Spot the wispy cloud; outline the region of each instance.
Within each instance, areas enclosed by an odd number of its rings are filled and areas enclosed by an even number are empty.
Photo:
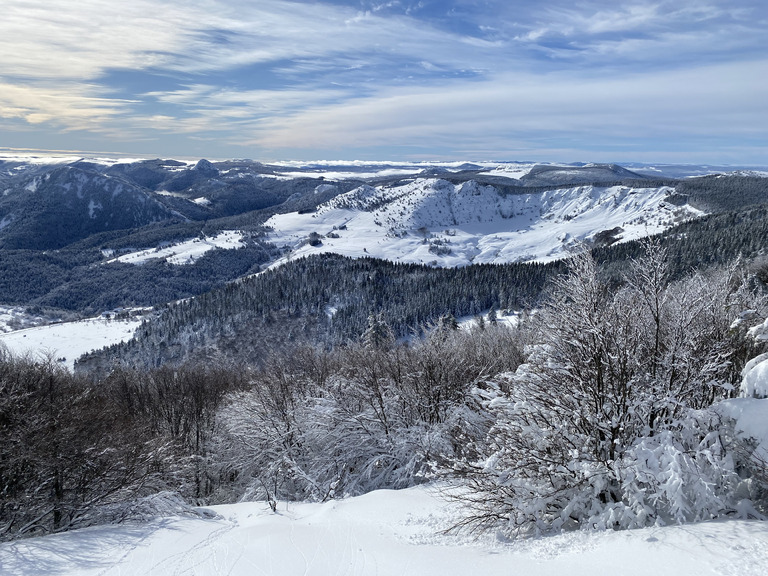
[[[97,90],[90,86],[79,84],[64,85],[58,88],[51,88],[41,91],[35,86],[0,82],[0,118],[22,119],[30,124],[38,125],[47,123],[65,130],[74,129],[82,129],[98,131],[121,114],[130,103],[108,98],[101,98],[93,95]]]
[[[504,76],[469,86],[457,85],[448,90],[394,91],[349,103],[343,107],[318,107],[287,117],[276,117],[265,122],[252,145],[271,149],[324,147],[334,149],[365,146],[367,142],[391,146],[402,144],[426,150],[436,142],[451,142],[455,150],[488,150],[488,141],[497,142],[497,151],[505,151],[511,143],[516,149],[535,148],[549,140],[554,148],[568,142],[579,144],[584,150],[615,147],[623,142],[636,143],[626,148],[638,152],[657,141],[656,151],[667,147],[661,142],[678,143],[697,137],[713,139],[721,144],[730,139],[763,139],[764,124],[755,124],[753,119],[764,114],[764,103],[768,97],[768,86],[761,80],[768,72],[768,60],[739,66],[707,66],[682,72],[648,73],[631,78],[609,78],[587,81],[571,74]]]
[[[531,19],[516,37],[518,41],[555,59],[564,59],[572,65],[575,61],[585,66],[616,66],[622,59],[626,63],[641,64],[648,67],[682,67],[692,61],[699,63],[705,58],[720,60],[761,57],[765,54],[764,39],[767,25],[763,9],[756,2],[729,2],[721,0],[681,1],[676,0],[636,1],[616,2],[607,7],[604,2],[558,3],[531,13]]]
[[[708,152],[727,135],[734,150],[742,144],[759,155],[766,141],[756,128],[765,125],[765,56],[766,18],[762,0],[669,0],[509,2],[505,0],[325,0],[211,0],[114,2],[110,0],[4,0],[0,22],[0,117],[11,120],[0,135],[0,145],[11,146],[20,121],[39,133],[81,132],[93,140],[107,136],[104,147],[153,140],[171,155],[188,153],[170,148],[193,138],[219,148],[210,156],[237,155],[244,151],[322,155],[328,148],[347,154],[366,149],[382,152],[442,150],[445,155],[494,149],[511,153],[550,146],[554,150],[595,150],[592,134],[632,150],[631,139],[656,133]]]

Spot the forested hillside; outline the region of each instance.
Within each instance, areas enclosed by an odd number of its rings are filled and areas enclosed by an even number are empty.
[[[109,366],[116,362],[152,366],[198,358],[225,358],[259,365],[270,350],[306,341],[333,345],[358,337],[364,331],[369,314],[381,314],[399,337],[406,336],[445,315],[472,316],[492,308],[527,310],[537,306],[547,282],[564,270],[562,262],[543,264],[474,265],[456,269],[394,263],[372,259],[351,259],[333,255],[322,255],[290,262],[277,268],[212,291],[195,299],[162,308],[160,316],[141,327],[133,341],[91,355],[79,364],[80,370]],[[734,212],[716,214],[677,226],[657,238],[668,254],[671,278],[680,278],[695,270],[730,262],[737,258],[757,259],[753,265],[758,274],[767,274],[761,257],[768,249],[768,208],[761,206]],[[631,259],[642,255],[642,242],[630,242],[592,249],[610,281],[619,283]]]
[[[407,336],[446,315],[456,317],[476,315],[491,308],[527,309],[536,303],[548,277],[562,270],[562,263],[541,264],[479,265],[460,268],[441,268],[371,259],[353,259],[330,254],[294,261],[192,299],[162,308],[160,317],[141,326],[134,340],[82,359],[78,364],[80,370],[122,361],[132,365],[155,366],[205,357],[260,364],[270,350],[305,343],[335,345],[359,337],[366,328],[369,315],[378,313],[398,337]]]

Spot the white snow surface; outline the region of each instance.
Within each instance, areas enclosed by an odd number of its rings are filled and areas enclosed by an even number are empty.
[[[0,342],[16,355],[30,354],[35,359],[45,359],[49,354],[55,359],[62,358],[66,359],[62,364],[72,371],[74,367],[74,361],[85,353],[131,339],[142,321],[141,317],[124,320],[111,320],[104,318],[94,318],[85,320],[47,325],[4,333],[0,333]],[[0,569],[0,575],[6,574]]]
[[[723,416],[732,421],[737,437],[754,441],[755,457],[768,463],[768,353],[763,353],[750,360],[742,371],[742,382],[740,388],[740,397],[722,401],[716,405],[716,410]],[[748,334],[758,341],[768,340],[768,318],[763,323],[749,329]]]
[[[665,230],[680,221],[704,214],[686,205],[678,208],[665,200],[675,190],[669,187],[647,188],[580,186],[531,194],[499,195],[494,188],[471,181],[456,185],[440,179],[417,179],[396,187],[375,187],[364,185],[321,205],[315,213],[274,215],[265,224],[273,229],[268,239],[277,245],[292,248],[291,258],[315,253],[331,252],[354,257],[371,256],[400,262],[427,263],[449,267],[480,263],[500,263],[520,261],[549,261],[561,258],[582,241],[591,239],[600,231],[621,227],[620,241],[635,239]],[[321,245],[311,246],[306,241],[311,231],[323,236]]]
[[[723,416],[733,421],[735,431],[738,437],[755,441],[755,455],[759,458],[768,462],[768,398],[745,398],[741,397],[722,401],[716,405],[717,412]]]
[[[116,261],[139,265],[153,259],[165,259],[169,264],[181,265],[192,264],[207,252],[215,248],[228,249],[234,249],[244,247],[242,232],[229,230],[212,237],[190,239],[186,241],[162,248],[147,249],[122,255],[105,263],[110,263]]]
[[[742,380],[740,392],[742,396],[749,398],[755,397],[764,398],[768,398],[768,353],[764,353],[750,360],[745,366],[742,372]],[[768,412],[765,419],[768,421]]]
[[[235,576],[355,575],[430,576],[471,575],[590,576],[608,574],[670,576],[700,576],[705,574],[762,575],[768,573],[768,523],[756,521],[725,521],[618,532],[578,532],[507,543],[490,536],[475,539],[441,534],[456,518],[454,511],[427,487],[398,491],[379,491],[355,498],[318,504],[279,504],[276,515],[262,502],[209,507],[208,516],[160,518],[143,525],[104,526],[0,545],[0,573],[18,576],[77,576],[160,575]]]

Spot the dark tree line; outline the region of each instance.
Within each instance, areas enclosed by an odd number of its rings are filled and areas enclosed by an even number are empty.
[[[0,539],[5,539],[58,532],[102,522],[114,522],[153,513],[151,496],[170,490],[190,503],[202,502],[212,492],[212,480],[207,474],[207,448],[214,424],[214,415],[226,392],[242,387],[243,375],[219,369],[191,367],[144,372],[116,371],[106,378],[97,381],[68,373],[51,362],[40,363],[12,357],[0,350],[0,528]]]
[[[91,355],[79,363],[80,368],[110,365],[116,361],[151,366],[211,354],[257,365],[273,348],[293,345],[297,342],[312,342],[333,345],[357,338],[367,328],[367,317],[378,313],[398,337],[406,336],[448,313],[455,317],[472,316],[492,308],[526,308],[535,304],[547,279],[561,269],[562,263],[539,264],[477,265],[453,269],[436,268],[414,264],[400,264],[374,259],[350,259],[329,253],[292,262],[254,277],[244,279],[195,298],[163,309],[160,317],[143,325],[134,340]]]
[[[203,255],[192,264],[174,265],[158,260],[138,265],[116,262],[105,264],[100,252],[67,251],[48,253],[32,251],[0,251],[0,293],[4,304],[55,308],[90,316],[118,307],[151,306],[203,293],[246,274],[258,271],[262,264],[274,258],[276,251],[269,245],[250,240],[247,247],[232,250],[214,249]]]
[[[740,210],[752,206],[768,202],[768,179],[754,176],[734,175],[712,175],[696,178],[681,180],[675,183],[676,192],[681,195],[688,196],[692,204],[708,212],[718,212]]]

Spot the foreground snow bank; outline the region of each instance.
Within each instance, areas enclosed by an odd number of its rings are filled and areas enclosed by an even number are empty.
[[[280,504],[276,515],[263,502],[211,507],[216,516],[196,518],[180,517],[157,519],[145,525],[100,527],[0,545],[0,573],[22,576],[53,574],[87,576],[186,574],[204,575],[328,575],[332,574],[427,575],[476,574],[486,576],[514,574],[549,575],[644,574],[684,576],[717,573],[756,575],[768,574],[768,522],[726,521],[618,532],[574,533],[507,544],[488,536],[478,539],[440,534],[458,513],[428,488],[397,491],[378,491],[356,498],[319,504]]]

